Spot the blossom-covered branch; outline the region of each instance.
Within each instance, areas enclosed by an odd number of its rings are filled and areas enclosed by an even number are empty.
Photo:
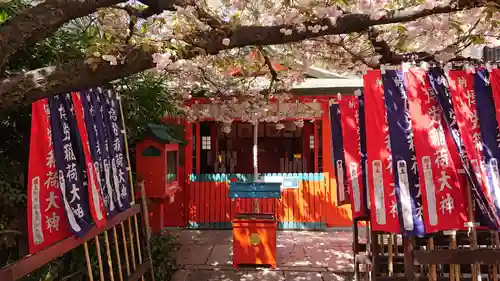
[[[136,37],[137,47],[113,48],[116,52],[105,56],[113,58],[111,65],[103,56],[91,60],[95,61],[90,65],[80,60],[57,66],[29,71],[21,75],[0,80],[0,110],[66,91],[88,88],[155,67],[162,69],[177,61],[206,56],[217,56],[243,47],[274,45],[280,47],[280,55],[284,58],[290,54],[291,49],[297,50],[302,59],[313,60],[323,53],[332,53],[332,49],[322,49],[325,45],[315,45],[312,38],[323,38],[334,41],[337,35],[365,34],[373,27],[383,28],[380,37],[410,38],[415,48],[426,48],[412,37],[421,36],[426,40],[436,40],[432,34],[425,35],[425,30],[417,30],[416,26],[429,26],[434,29],[444,20],[438,15],[452,15],[457,13],[457,19],[464,19],[462,25],[467,26],[470,15],[462,11],[471,11],[475,16],[474,20],[485,15],[482,9],[488,5],[498,5],[500,0],[490,1],[460,1],[442,2],[430,5],[396,8],[392,11],[376,9],[365,14],[367,7],[354,7],[347,14],[337,8],[311,7],[303,12],[293,8],[286,19],[279,13],[271,22],[247,21],[244,17],[248,14],[252,16],[260,14],[254,11],[240,10],[243,12],[230,15],[217,15],[206,7],[199,5],[184,8],[172,5],[178,1],[161,1],[161,3],[148,3],[155,13],[165,9],[176,11],[147,21],[149,25],[144,34]],[[70,19],[95,11],[99,7],[116,5],[117,0],[105,0],[88,3],[84,1],[69,8],[55,0],[48,0],[43,3],[12,19],[0,27],[1,32],[11,31],[6,38],[22,35],[21,39],[10,42],[0,37],[0,58],[4,63],[9,54],[31,42],[42,39]],[[50,19],[44,24],[38,23],[46,18],[54,5],[63,5],[59,19]],[[398,25],[407,24],[405,34],[401,36]],[[192,23],[193,16],[209,27]],[[26,19],[33,19],[33,23],[21,29]],[[285,74],[297,80],[299,76],[294,73]],[[42,15],[38,16],[32,13],[37,8]],[[359,42],[370,42],[368,38],[360,38]],[[352,46],[362,50],[361,43],[357,47],[355,41]],[[287,12],[282,7],[278,7],[283,15]],[[488,25],[483,24],[482,29],[488,31]],[[223,24],[218,18],[226,17]],[[182,1],[185,5],[189,5],[190,1]],[[155,30],[148,28],[156,25]],[[456,38],[452,33],[449,38]],[[287,83],[280,81],[280,86]],[[164,35],[165,28],[169,33]],[[183,22],[181,16],[186,17]]]
[[[9,57],[17,51],[31,44],[38,42],[51,35],[58,29],[71,20],[91,14],[97,11],[99,8],[111,6],[123,1],[121,0],[98,0],[100,1],[86,0],[82,1],[76,0],[47,0],[18,14],[0,25],[0,69],[2,69]]]

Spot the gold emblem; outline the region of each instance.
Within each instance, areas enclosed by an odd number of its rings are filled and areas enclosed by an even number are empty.
[[[252,246],[256,246],[260,244],[260,236],[256,233],[252,233],[249,238],[250,243]]]

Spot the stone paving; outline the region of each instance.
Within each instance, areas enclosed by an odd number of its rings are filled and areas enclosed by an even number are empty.
[[[228,230],[208,230],[204,231],[182,230],[178,234],[181,247],[177,255],[177,261],[181,268],[176,274],[173,281],[208,281],[257,280],[324,281],[346,281],[351,279],[353,274],[352,233],[348,231],[339,231],[331,230],[322,232],[316,231],[279,231],[277,239],[277,252],[278,266],[277,270],[263,269],[241,269],[236,273],[232,268],[232,232]]]

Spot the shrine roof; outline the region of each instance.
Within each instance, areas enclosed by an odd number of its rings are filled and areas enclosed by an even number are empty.
[[[182,136],[182,130],[180,130],[180,126],[148,123],[149,132],[152,137],[163,143],[171,143],[184,144],[185,142]]]

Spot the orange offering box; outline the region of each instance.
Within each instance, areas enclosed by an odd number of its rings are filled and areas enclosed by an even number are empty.
[[[245,198],[250,198],[254,200],[254,213],[242,213],[236,214],[232,221],[233,229],[233,266],[236,270],[241,265],[269,265],[273,268],[276,268],[276,239],[277,222],[275,216],[272,214],[258,212],[258,198],[280,198],[281,194],[281,183],[251,182],[230,182],[229,197],[234,199]]]
[[[273,268],[276,268],[276,239],[277,222],[273,214],[246,213],[237,215],[233,220],[233,267],[237,269],[239,265],[269,265]]]

